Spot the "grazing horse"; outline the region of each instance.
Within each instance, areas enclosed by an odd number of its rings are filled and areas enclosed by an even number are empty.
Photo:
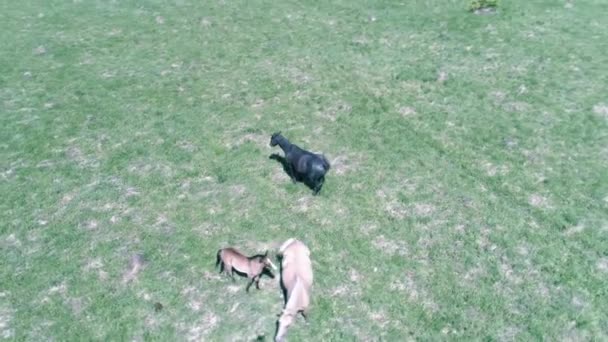
[[[268,257],[268,251],[263,254],[248,257],[244,255],[235,248],[227,247],[217,251],[216,268],[219,264],[221,274],[225,269],[225,273],[231,276],[234,282],[234,271],[241,274],[245,274],[250,281],[246,288],[246,292],[248,292],[251,285],[255,282],[257,290],[259,287],[259,281],[263,273],[267,272],[274,279],[274,275],[267,267],[271,267],[276,270],[276,267]]]
[[[312,263],[310,257],[310,251],[306,245],[298,240],[291,238],[280,247],[279,254],[281,258],[281,283],[285,297],[285,306],[277,322],[277,329],[275,337],[275,341],[279,342],[284,340],[288,327],[292,324],[298,313],[301,313],[304,318],[307,319],[307,313],[309,309],[313,279]]]
[[[286,138],[282,136],[280,132],[271,135],[270,146],[272,147],[279,145],[284,152],[285,156],[285,162],[288,173],[294,183],[299,180],[303,181],[306,184],[313,190],[313,194],[317,195],[321,189],[325,180],[325,175],[331,167],[329,162],[323,154],[316,154],[303,149],[294,144],[290,143]]]

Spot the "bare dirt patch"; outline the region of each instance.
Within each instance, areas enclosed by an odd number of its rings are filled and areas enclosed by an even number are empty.
[[[122,279],[123,284],[125,284],[135,280],[140,271],[145,267],[146,263],[143,254],[135,254],[130,258],[127,270],[124,273]]]

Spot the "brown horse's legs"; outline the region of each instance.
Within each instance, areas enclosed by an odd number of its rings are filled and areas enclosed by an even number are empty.
[[[251,280],[248,284],[246,288],[246,292],[249,292],[249,290],[251,286],[254,282],[255,281],[255,277],[253,278],[251,278]]]
[[[233,282],[235,281],[234,277],[234,273],[233,269],[231,265],[226,265],[226,274],[228,275],[232,278]]]

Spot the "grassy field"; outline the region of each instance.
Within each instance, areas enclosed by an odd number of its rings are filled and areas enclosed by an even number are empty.
[[[332,1],[161,1],[27,0],[0,2],[0,338],[19,340],[271,340],[282,303],[276,279],[264,278],[260,289],[245,294],[245,279],[233,283],[214,268],[216,250],[231,244],[250,254],[276,249],[288,237],[300,238],[311,248],[315,279],[310,323],[298,319],[287,338],[307,341],[376,340],[608,340],[608,4],[605,0],[553,1],[504,0],[494,15],[472,15],[465,0],[389,1],[342,0]],[[292,184],[278,162],[267,158],[280,149],[268,147],[271,133],[279,130],[297,145],[325,153],[333,164],[322,192],[315,198],[303,184]],[[146,259],[142,269],[130,270],[129,262],[137,254]]]

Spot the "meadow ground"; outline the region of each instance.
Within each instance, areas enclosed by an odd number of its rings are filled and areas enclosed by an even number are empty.
[[[603,0],[569,1],[504,1],[493,16],[468,13],[466,0],[388,1],[339,0],[335,1],[92,1],[0,1],[0,338],[36,340],[270,340],[282,303],[275,279],[264,278],[261,290],[245,294],[245,279],[233,283],[213,269],[217,248],[233,244],[249,254],[275,248],[288,237],[299,237],[311,247],[315,276],[310,324],[296,323],[287,336],[294,341],[442,339],[507,340],[608,340],[608,47],[608,2]],[[293,185],[270,154],[280,150],[268,147],[270,133],[280,130],[296,144],[327,154],[333,166],[318,198],[301,184]],[[129,268],[134,255],[141,255],[141,267]]]

